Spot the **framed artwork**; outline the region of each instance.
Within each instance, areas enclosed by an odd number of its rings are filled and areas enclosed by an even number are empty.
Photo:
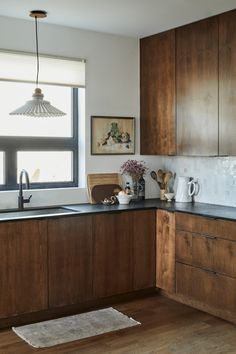
[[[91,116],[91,155],[111,155],[135,154],[135,118],[131,117],[117,117],[95,116]]]

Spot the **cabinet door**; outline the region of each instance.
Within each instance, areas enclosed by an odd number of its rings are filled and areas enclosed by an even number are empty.
[[[93,290],[95,298],[110,296],[128,292],[132,290],[133,286],[132,281],[133,281],[132,252],[133,241],[132,224],[132,212],[113,213],[99,214],[93,216],[94,244],[94,273]]]
[[[216,239],[214,245],[214,270],[217,272],[236,278],[236,242],[220,239]]]
[[[184,231],[176,230],[176,260],[177,260],[184,263],[191,264],[192,264],[192,233]]]
[[[156,214],[156,210],[143,210],[139,211],[132,212],[133,216],[133,276],[134,274],[133,281],[134,290],[155,287],[156,278]]]
[[[186,265],[176,262],[176,291],[177,295],[182,295],[194,300],[198,301],[203,304],[214,307],[217,307],[218,303],[218,298],[217,289],[220,289],[220,284],[217,283],[217,279],[216,275],[212,272]]]
[[[236,279],[201,269],[178,263],[176,265],[176,291],[177,295],[181,295],[191,300],[195,300],[207,309],[211,308],[216,309],[216,313],[219,314],[219,310],[223,310],[225,315],[232,319],[232,315],[235,322],[236,306]]]
[[[236,145],[235,141],[236,131],[236,119],[235,121],[236,113],[236,61],[236,10],[235,10],[219,15],[219,155],[236,155]]]
[[[48,305],[47,291],[47,230],[46,221],[42,220],[41,221],[34,220],[30,221],[24,221],[6,222],[0,224],[0,314],[0,318],[4,318],[46,309]]]
[[[157,213],[157,268],[157,273],[156,286],[168,292],[175,292],[175,214],[162,210],[158,210]]]
[[[173,29],[153,36],[141,39],[140,44],[140,79],[141,111],[140,116],[141,132],[141,154],[154,155],[176,155],[175,110],[175,33]]]
[[[178,155],[189,155],[212,156],[218,155],[218,20],[216,16],[208,19],[184,26],[176,29],[176,67],[177,109],[177,151]]]
[[[49,303],[50,307],[55,307],[73,304],[91,299],[92,295],[93,258],[92,255],[93,244],[92,237],[92,216],[75,216],[73,217],[69,217],[57,219],[50,219],[48,222],[48,248],[49,270]]]

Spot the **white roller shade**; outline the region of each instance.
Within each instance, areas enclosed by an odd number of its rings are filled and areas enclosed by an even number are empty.
[[[39,83],[46,84],[50,84],[74,87],[85,87],[85,60],[80,60],[40,55],[40,64]],[[9,52],[0,51],[0,80],[28,82],[34,83],[36,76],[36,58],[35,54],[29,54]]]

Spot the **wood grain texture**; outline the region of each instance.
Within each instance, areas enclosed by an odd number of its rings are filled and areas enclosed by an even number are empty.
[[[175,214],[167,211],[161,210],[157,210],[157,238],[156,267],[157,267],[156,272],[157,279],[156,280],[156,285],[160,288],[169,292],[175,292]]]
[[[68,305],[90,300],[92,296],[93,264],[93,255],[92,216],[80,216],[76,217],[69,217],[57,219],[48,219],[48,244],[49,290],[49,308]]]
[[[176,229],[181,231],[187,231],[197,233],[204,235],[218,237],[227,240],[236,241],[236,222],[224,219],[216,219],[207,217],[176,212]]]
[[[176,234],[176,259],[181,262],[230,276],[236,278],[236,222],[218,219],[214,220],[203,217],[186,214],[176,213],[176,225],[177,229]],[[198,233],[193,232],[194,228]],[[178,228],[185,230],[189,231],[182,231]]]
[[[91,194],[92,188],[97,185],[111,184],[120,185],[122,188],[122,182],[121,175],[117,173],[102,173],[98,174],[88,174],[87,177],[87,188],[89,200],[91,204],[96,204],[96,202],[93,198]]]
[[[150,37],[144,38],[140,40],[140,100],[141,148],[141,154],[150,155],[176,155],[176,138],[175,115],[175,31],[171,30]]]
[[[184,297],[187,299],[196,301],[204,310],[204,305],[207,312],[210,307],[210,313],[213,313],[223,318],[228,319],[236,323],[236,279],[202,269],[182,264],[177,262],[176,267],[176,294]]]
[[[236,113],[236,61],[236,10],[233,10],[220,15],[219,16],[219,155],[236,155],[236,145],[235,141],[236,131],[236,119],[235,121]]]
[[[32,221],[6,222],[0,224],[0,314],[0,318],[2,318],[46,309],[48,305],[47,274],[47,236],[46,221],[42,220],[40,221],[34,220]]]
[[[133,289],[135,290],[148,288],[155,287],[156,279],[156,210],[143,210],[133,212]]]
[[[98,214],[93,216],[94,242],[94,270],[93,289],[94,297],[97,298],[109,296],[116,294],[125,293],[131,291],[133,287],[133,278],[132,274],[133,270],[132,263],[133,262],[132,255],[133,236],[132,231],[132,217],[130,212],[123,212],[119,213],[114,213]]]
[[[41,349],[36,349],[31,347],[18,337],[10,330],[0,331],[0,354],[31,354],[35,353],[54,354],[144,354],[170,354],[195,354],[218,353],[231,354],[235,353],[236,341],[236,331],[235,326],[205,313],[181,304],[162,296],[147,297],[149,298],[132,301],[114,305],[116,309],[141,322],[141,326],[137,326],[129,329],[113,332],[103,335],[80,341],[76,341],[49,348]]]
[[[176,29],[176,72],[177,106],[177,155],[183,155],[213,156],[218,155],[218,17],[212,17]]]
[[[176,230],[176,260],[187,264],[192,264],[192,233],[189,232]]]
[[[211,218],[195,215],[193,215],[185,213],[181,213],[175,212],[176,218],[176,229],[179,230],[192,232],[201,234],[210,235],[214,236],[218,234],[218,224],[222,221]]]

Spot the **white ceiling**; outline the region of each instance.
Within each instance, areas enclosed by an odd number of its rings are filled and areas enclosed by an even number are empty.
[[[29,11],[35,9],[42,9],[48,11],[48,18],[42,21],[49,23],[78,28],[137,37],[142,37],[153,34],[207,17],[236,8],[236,0],[0,0],[0,16],[6,16],[30,20],[28,16]]]

